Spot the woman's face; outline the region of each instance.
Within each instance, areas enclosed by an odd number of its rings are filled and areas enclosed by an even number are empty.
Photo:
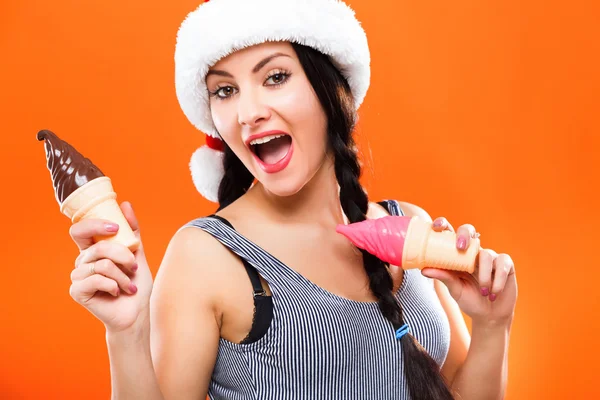
[[[253,175],[269,191],[278,196],[288,196],[297,193],[314,176],[326,158],[327,128],[326,116],[313,89],[306,76],[291,44],[287,42],[269,42],[238,51],[222,59],[209,70],[205,81],[209,91],[211,112],[214,124],[223,139]]]

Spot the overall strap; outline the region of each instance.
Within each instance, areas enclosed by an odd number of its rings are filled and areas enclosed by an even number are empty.
[[[382,206],[387,210],[390,215],[395,216],[405,216],[405,215],[399,204],[400,203],[396,200],[385,200],[377,203]]]
[[[243,257],[239,256],[242,262],[250,279],[253,288],[254,308],[254,313],[252,326],[248,334],[240,343],[245,344],[253,343],[259,340],[265,335],[271,324],[273,317],[273,301],[271,296],[268,296],[262,285],[258,271]],[[234,227],[227,219],[213,214],[208,217],[217,219],[235,231]]]
[[[250,279],[253,289],[254,293],[254,297],[259,296],[266,296],[266,293],[263,288],[260,279],[258,272],[254,267],[250,265],[248,261],[243,257],[239,257],[242,261],[248,275]],[[235,229],[229,221],[222,217],[213,214],[208,217],[219,219],[219,220],[228,226],[232,229],[235,230]]]

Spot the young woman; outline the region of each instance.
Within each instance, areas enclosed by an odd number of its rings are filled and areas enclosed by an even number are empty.
[[[114,398],[125,399],[231,399],[502,399],[506,387],[508,343],[517,293],[513,261],[508,255],[482,248],[478,256],[478,269],[472,274],[430,269],[404,271],[356,248],[335,230],[337,224],[401,214],[432,218],[418,206],[396,201],[370,202],[358,179],[361,171],[352,135],[359,108],[369,84],[369,53],[366,38],[352,11],[344,3],[333,0],[212,0],[188,15],[179,32],[176,53],[177,96],[188,119],[207,135],[207,146],[196,152],[191,163],[194,182],[204,196],[220,203],[216,214],[194,220],[182,227],[172,238],[154,283],[141,246],[134,254],[120,244],[92,241],[93,235],[114,233],[118,227],[106,220],[84,220],[72,226],[71,235],[81,251],[72,274],[71,296],[105,324]],[[457,247],[464,251],[477,234],[472,224],[459,227]],[[139,226],[129,202],[121,207],[135,233],[139,235]],[[454,230],[445,218],[434,221],[434,230]],[[472,339],[467,331],[461,310],[472,318]],[[398,330],[407,323],[409,332]]]

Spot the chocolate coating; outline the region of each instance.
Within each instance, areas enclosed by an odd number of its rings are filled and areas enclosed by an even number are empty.
[[[42,130],[37,133],[37,139],[40,141],[45,140],[45,145],[47,162],[47,166],[50,171],[57,201],[61,204],[69,195],[80,187],[92,180],[105,175],[89,159],[84,157],[74,148],[71,145],[57,137],[54,133],[48,130]]]

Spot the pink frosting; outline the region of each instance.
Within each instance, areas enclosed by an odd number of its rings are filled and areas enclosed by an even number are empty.
[[[357,247],[365,250],[390,264],[402,267],[402,258],[407,230],[412,217],[400,216],[386,216],[381,218],[368,220],[347,225],[338,225],[335,231],[344,235]]]

